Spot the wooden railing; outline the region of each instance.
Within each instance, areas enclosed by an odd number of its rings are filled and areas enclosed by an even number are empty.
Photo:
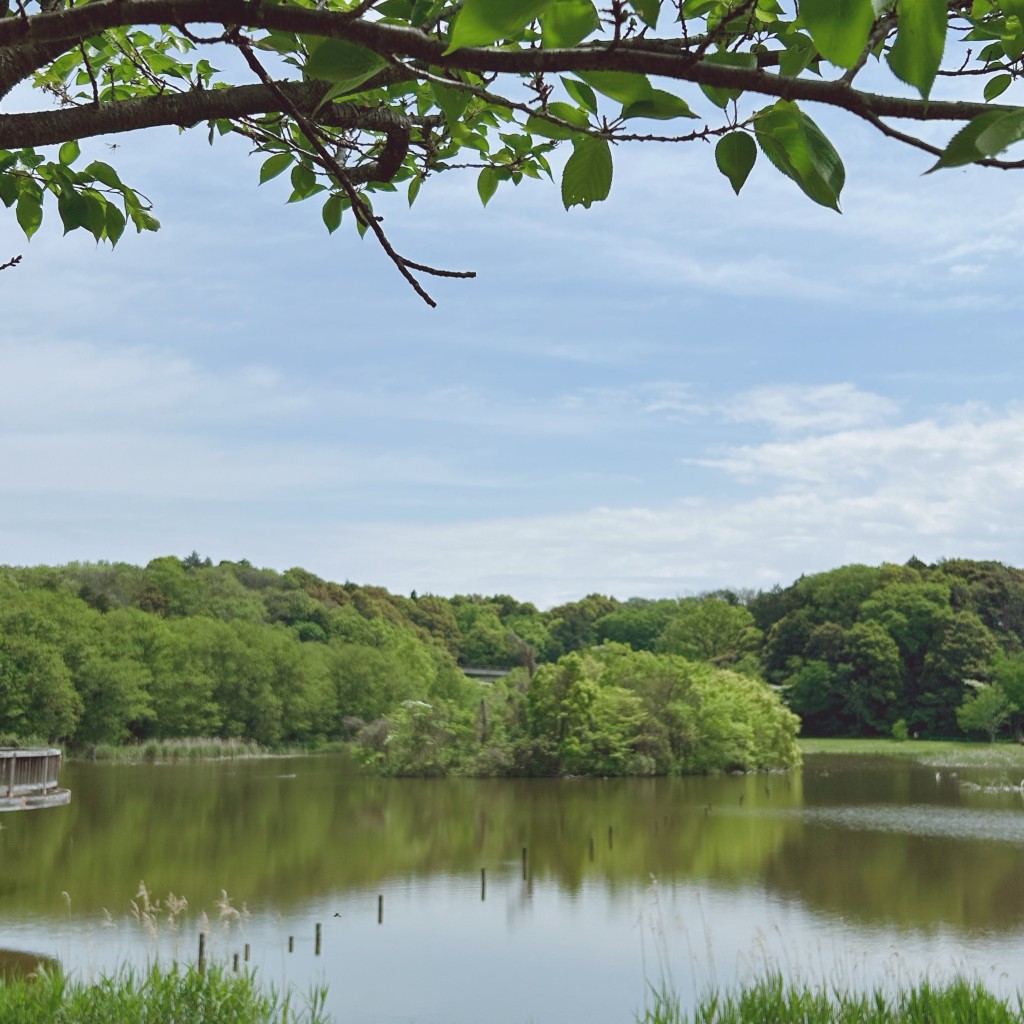
[[[0,810],[27,808],[33,806],[50,806],[70,801],[70,792],[59,789],[58,778],[62,759],[61,750],[54,748],[0,748]]]

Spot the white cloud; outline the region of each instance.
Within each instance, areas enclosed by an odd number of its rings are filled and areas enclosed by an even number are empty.
[[[759,387],[740,394],[723,406],[730,419],[739,422],[763,422],[776,429],[787,432],[809,430],[837,430],[878,423],[892,418],[898,408],[897,403],[886,397],[861,390],[849,382],[834,384],[803,386],[791,385]]]

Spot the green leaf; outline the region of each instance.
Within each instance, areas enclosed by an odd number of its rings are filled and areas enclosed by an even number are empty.
[[[818,203],[839,212],[839,196],[845,181],[845,170],[838,154],[816,124],[792,102],[781,100],[771,107],[759,112],[754,124],[757,141],[761,149],[778,170],[793,180],[809,198]]]
[[[432,82],[430,86],[434,101],[444,114],[449,125],[457,123],[462,117],[471,99],[471,95],[467,90]]]
[[[1012,75],[1004,73],[995,76],[986,82],[983,93],[985,101],[989,102],[1001,95],[1009,86],[1013,80]]]
[[[942,168],[960,166],[975,162],[985,157],[977,145],[978,138],[1006,114],[1002,111],[994,110],[981,114],[974,118],[954,135],[937,161],[926,173],[931,173]]]
[[[654,88],[649,98],[635,101],[623,107],[621,117],[625,119],[641,117],[662,120],[670,120],[678,117],[693,118],[697,117],[683,99],[669,92]]]
[[[584,137],[573,141],[573,153],[567,161],[563,173],[561,188],[563,203],[567,210],[576,205],[581,205],[588,209],[594,202],[604,200],[610,192],[613,171],[610,145],[606,139],[589,137]]]
[[[501,39],[515,38],[522,30],[551,6],[554,0],[466,0],[453,23],[446,55],[464,47],[489,45]]]
[[[576,133],[568,129],[537,116],[532,116],[527,119],[526,129],[530,134],[556,140],[564,140],[576,137]],[[549,114],[571,124],[584,129],[588,127],[589,120],[585,112],[565,103],[557,102],[549,104],[548,109]]]
[[[94,161],[85,168],[85,175],[90,176],[94,180],[110,188],[123,192],[125,187],[114,169],[104,162],[98,161]]]
[[[591,87],[584,83],[573,79],[562,77],[561,81],[568,94],[587,110],[596,115],[598,111],[596,95]]]
[[[587,72],[579,73],[580,78],[602,94],[624,105],[652,98],[653,89],[646,75],[628,72],[610,71],[612,72]]]
[[[661,4],[661,0],[631,0],[632,7],[649,28],[655,28],[660,11]]]
[[[483,169],[478,177],[477,186],[478,193],[484,206],[486,206],[490,199],[495,193],[497,189],[499,181],[497,170],[493,166],[488,166]]]
[[[899,20],[895,43],[887,55],[889,65],[894,74],[903,81],[917,88],[923,98],[927,98],[940,65],[946,40],[948,11],[946,0],[899,0],[897,9]]]
[[[120,209],[112,203],[107,204],[105,219],[105,232],[112,245],[116,245],[123,233],[126,225],[126,220]]]
[[[755,70],[757,66],[757,59],[755,54],[749,53],[716,52],[705,56],[704,60],[708,63],[751,70]],[[701,90],[711,102],[723,109],[727,107],[730,102],[739,98],[742,94],[742,89],[730,89],[705,85],[701,85]]]
[[[540,17],[542,32],[542,46],[547,49],[572,47],[600,28],[600,19],[596,8],[592,0],[556,0]]]
[[[415,175],[410,181],[407,192],[407,197],[408,205],[411,207],[418,195],[424,181],[424,177],[420,175]]]
[[[734,191],[738,195],[756,161],[757,147],[752,137],[745,132],[735,131],[723,136],[716,145],[715,154],[716,163],[721,173],[728,178]]]
[[[343,196],[339,193],[332,193],[325,202],[322,211],[322,219],[329,233],[333,234],[341,224],[343,208]]]
[[[27,238],[31,238],[40,226],[42,218],[42,207],[40,194],[32,189],[23,189],[19,192],[16,209],[16,218]]]
[[[334,83],[328,97],[333,98],[354,91],[386,66],[384,58],[370,49],[342,39],[328,38],[319,43],[312,51],[305,67],[306,77]]]
[[[69,190],[62,192],[58,199],[58,214],[64,228],[64,234],[83,226],[86,220],[86,201],[74,191]]]
[[[60,163],[66,166],[72,164],[77,159],[80,154],[80,146],[76,140],[69,140],[60,147],[58,159]]]
[[[85,202],[85,209],[83,226],[92,233],[97,242],[101,240],[106,230],[106,212],[110,204],[100,194],[93,192],[83,192],[82,197]]]
[[[272,156],[262,164],[260,171],[260,185],[277,176],[290,166],[293,161],[293,157],[291,153],[280,153]]]
[[[800,15],[820,54],[835,65],[851,68],[857,61],[866,47],[875,16],[871,0],[800,0]]]

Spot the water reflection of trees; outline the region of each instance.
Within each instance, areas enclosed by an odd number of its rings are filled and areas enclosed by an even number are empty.
[[[0,832],[0,844],[8,870],[0,883],[8,908],[22,912],[66,913],[61,891],[72,893],[72,914],[94,913],[125,906],[141,878],[155,894],[173,891],[207,903],[224,888],[238,901],[282,907],[327,892],[363,889],[402,879],[445,874],[477,875],[484,866],[492,877],[521,872],[521,849],[527,847],[530,874],[574,892],[590,879],[611,886],[645,884],[651,875],[741,881],[758,877],[799,821],[764,812],[799,806],[800,776],[729,777],[714,779],[554,780],[395,780],[351,777],[337,757],[226,765],[170,766],[71,766],[76,800],[63,811],[38,815]]]
[[[813,764],[804,774],[710,778],[587,780],[391,780],[353,777],[336,756],[295,760],[187,766],[68,766],[68,782],[76,792],[70,807],[5,820],[0,842],[5,867],[0,889],[8,915],[96,915],[124,911],[142,878],[156,896],[172,891],[207,909],[224,889],[239,905],[283,911],[325,894],[357,892],[439,875],[477,879],[485,866],[490,884],[520,876],[522,847],[527,847],[530,876],[572,894],[595,882],[614,892],[646,885],[649,879],[709,881],[719,885],[757,885],[827,913],[864,921],[975,929],[1014,926],[1024,918],[1024,893],[1019,844],[835,825],[816,816],[840,805],[884,807],[893,815],[931,799],[955,809],[956,792],[937,785],[932,773],[880,770],[826,777]]]

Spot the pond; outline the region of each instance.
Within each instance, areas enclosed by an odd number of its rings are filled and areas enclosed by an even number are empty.
[[[811,756],[802,771],[788,775],[628,780],[386,780],[361,777],[341,755],[183,765],[66,765],[60,781],[74,791],[71,806],[0,818],[0,948],[51,956],[82,977],[157,957],[195,961],[203,928],[210,959],[247,962],[268,984],[295,985],[301,994],[326,983],[335,1021],[626,1024],[642,1008],[649,984],[671,983],[687,1005],[711,985],[728,986],[768,966],[798,978],[869,988],[966,970],[1003,995],[1024,986],[1024,795],[995,771],[937,771],[903,761]]]

